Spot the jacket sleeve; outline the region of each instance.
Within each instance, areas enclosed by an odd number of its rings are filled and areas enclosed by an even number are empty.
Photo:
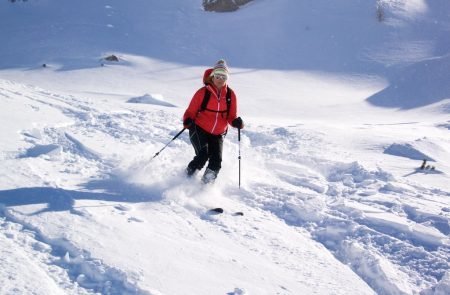
[[[196,117],[199,110],[200,110],[202,101],[204,96],[205,89],[201,88],[196,92],[192,98],[190,103],[184,114],[183,118],[183,122],[188,118],[195,120]]]
[[[231,102],[228,119],[228,123],[231,124],[233,120],[237,118],[237,99],[234,91],[232,91],[231,96]]]

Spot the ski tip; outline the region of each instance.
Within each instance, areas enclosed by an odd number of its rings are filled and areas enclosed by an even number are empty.
[[[224,213],[224,209],[219,207],[218,208],[214,208],[207,211],[208,214],[212,215],[216,215]],[[244,216],[244,213],[240,211],[238,211],[233,213],[230,215],[237,216]]]
[[[224,212],[223,208],[214,208],[212,209],[211,209],[207,212],[214,214],[220,214]]]

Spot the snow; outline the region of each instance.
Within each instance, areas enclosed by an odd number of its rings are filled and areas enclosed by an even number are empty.
[[[200,1],[83,1],[0,1],[0,33],[5,41],[0,48],[0,263],[0,294],[226,294],[230,295],[271,294],[450,294],[450,136],[449,16],[450,2],[445,0],[311,1],[307,0],[253,1],[233,13],[209,13],[202,10]],[[230,86],[238,93],[239,113],[246,123],[238,143],[236,129],[230,129],[225,139],[223,167],[214,185],[202,186],[199,175],[187,180],[183,172],[194,153],[186,131],[154,157],[182,128],[181,117],[193,94],[201,85],[202,72],[220,58],[225,58],[231,67]],[[207,214],[208,208],[224,207],[224,214]],[[120,62],[105,62],[104,57],[115,54]],[[435,169],[419,169],[424,159]],[[377,7],[383,11],[383,20],[377,20]],[[240,152],[242,184],[238,186]]]
[[[166,102],[161,94],[152,94],[154,95],[149,94],[145,94],[145,95],[138,97],[134,97],[128,100],[128,102],[133,103],[139,103],[157,105],[166,106],[170,107],[174,107],[175,106],[171,104]]]

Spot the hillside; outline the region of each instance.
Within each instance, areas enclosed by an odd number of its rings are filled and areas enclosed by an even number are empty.
[[[0,48],[0,231],[0,294],[225,294],[229,295],[280,294],[448,294],[450,290],[450,154],[450,83],[449,0],[312,1],[308,0],[255,0],[230,13],[203,12],[200,0],[144,1],[68,1],[0,1],[0,35],[5,42]],[[232,127],[225,138],[223,167],[214,186],[201,186],[200,176],[187,180],[183,171],[194,154],[187,131],[153,158],[182,128],[181,117],[194,92],[201,86],[202,72],[220,58],[226,58],[231,68],[230,86],[238,93],[239,111],[245,122],[241,142]],[[218,215],[208,213],[208,208],[223,207],[226,213]],[[113,53],[120,62],[103,59]],[[425,158],[429,169],[419,168]],[[243,183],[238,187],[238,173]]]

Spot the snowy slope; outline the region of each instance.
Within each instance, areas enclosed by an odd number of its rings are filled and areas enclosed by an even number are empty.
[[[31,1],[0,4],[0,34],[6,42],[0,49],[0,147],[0,294],[23,294],[247,294],[448,294],[450,290],[450,184],[450,123],[449,54],[449,1],[355,1],[254,1],[234,13],[222,14],[202,12],[199,1],[97,1]],[[183,169],[194,154],[185,133],[157,157],[150,159],[182,128],[180,118],[193,92],[200,86],[204,68],[225,56],[232,68],[231,85],[239,95],[239,111],[247,124],[239,144],[236,130],[230,130],[225,141],[223,170],[214,186],[201,187],[199,176],[192,181],[184,178]],[[238,189],[238,151],[242,154],[242,187]],[[216,206],[225,207],[225,215],[211,215],[205,211]],[[113,53],[120,57],[120,63],[105,62],[102,58]],[[425,157],[434,170],[418,168]],[[383,12],[383,21],[377,21],[377,5]],[[245,216],[233,216],[239,210]]]

